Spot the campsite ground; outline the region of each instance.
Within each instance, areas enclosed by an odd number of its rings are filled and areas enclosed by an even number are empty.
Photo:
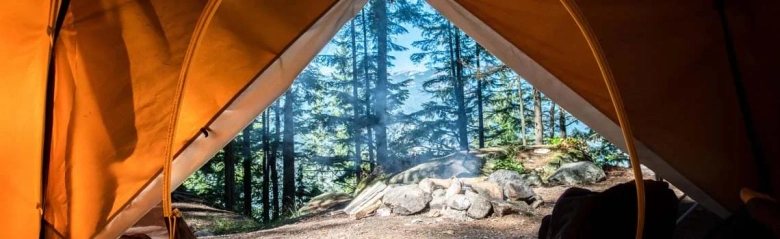
[[[322,238],[535,238],[543,216],[550,214],[556,200],[568,187],[559,186],[546,188],[542,187],[535,189],[536,193],[542,196],[546,202],[537,211],[537,216],[511,215],[498,218],[490,218],[468,222],[457,222],[447,219],[426,217],[424,212],[420,215],[408,216],[371,217],[359,220],[353,220],[343,214],[331,214],[336,208],[299,219],[288,224],[252,232],[217,236],[207,238],[231,239],[244,238],[299,238],[303,239]],[[712,213],[699,207],[682,222],[678,227],[675,238],[701,238],[721,220]],[[628,181],[633,180],[633,174],[627,169],[608,170],[608,180],[596,184],[580,186],[595,191],[602,191],[614,185]],[[685,212],[694,202],[686,198],[680,206],[679,214]],[[683,194],[678,190],[674,189],[678,196]],[[646,178],[653,178],[653,175],[645,175]]]

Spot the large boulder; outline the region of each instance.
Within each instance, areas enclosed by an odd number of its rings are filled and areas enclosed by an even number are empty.
[[[564,165],[554,172],[547,180],[550,185],[573,185],[589,183],[594,183],[602,181],[606,179],[606,174],[599,166],[589,161],[582,161]]]
[[[528,183],[527,183],[522,175],[514,171],[506,170],[498,170],[489,175],[488,180],[489,182],[493,182],[502,187],[502,191],[504,196],[509,199],[514,200],[526,200],[535,196],[536,195]],[[501,198],[493,198],[496,199],[503,199]]]
[[[391,208],[393,213],[400,215],[409,215],[417,213],[425,209],[429,202],[431,202],[432,198],[430,194],[426,193],[415,184],[410,185],[398,186],[387,188],[383,198],[383,202],[387,207]]]
[[[583,152],[579,150],[571,149],[563,149],[555,152],[550,156],[548,162],[540,169],[544,175],[550,175],[563,166],[572,163],[584,161],[589,161],[589,157]]]
[[[471,202],[471,206],[467,209],[467,216],[477,219],[481,219],[486,217],[491,211],[492,207],[491,203],[489,199],[477,193],[467,192],[465,197]]]
[[[416,184],[426,178],[430,178],[445,179],[453,177],[461,178],[468,177],[475,177],[481,175],[481,169],[484,163],[484,159],[471,154],[463,152],[457,152],[443,157],[437,158],[410,168],[395,175],[389,179],[389,184]]]

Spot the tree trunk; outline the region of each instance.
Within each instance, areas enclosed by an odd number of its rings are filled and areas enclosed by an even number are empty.
[[[283,211],[286,213],[292,213],[295,209],[295,171],[294,148],[294,120],[293,115],[294,97],[294,93],[292,90],[288,90],[285,94],[284,110],[284,125],[282,151],[283,163],[283,193],[282,197]]]
[[[567,130],[565,114],[563,108],[559,107],[560,108],[558,112],[559,112],[558,118],[559,128],[558,126],[559,134],[559,138],[567,138]]]
[[[518,91],[519,97],[520,111],[521,131],[522,139],[522,143],[525,147],[527,144],[527,130],[526,121],[525,106],[525,102],[523,96],[522,84],[522,80],[519,76],[517,79],[518,83]]]
[[[480,46],[478,45],[475,47],[476,51],[475,55],[476,61],[476,73],[477,87],[476,91],[477,95],[478,120],[478,145],[480,149],[485,147],[484,121],[483,108],[483,96],[482,87],[483,81],[480,70]]]
[[[374,151],[373,132],[372,127],[374,127],[367,122],[372,122],[371,109],[371,94],[372,90],[370,86],[371,78],[370,79],[368,60],[369,59],[368,52],[368,41],[367,32],[369,32],[366,17],[365,10],[361,10],[362,25],[363,37],[363,65],[365,85],[365,111],[364,128],[365,126],[367,131],[366,136],[366,143],[368,148],[368,152],[370,171],[373,172],[376,164],[375,156]]]
[[[355,18],[350,22],[351,32],[351,45],[352,67],[352,105],[353,111],[352,134],[354,141],[354,168],[356,180],[356,184],[360,182],[361,178],[361,165],[362,161],[361,154],[361,131],[359,110],[360,106],[358,91],[359,83],[358,77],[357,52]]]
[[[270,192],[269,187],[270,180],[269,175],[269,165],[270,161],[269,152],[270,150],[268,130],[269,123],[268,120],[268,112],[267,110],[262,114],[263,126],[262,134],[263,154],[263,170],[262,193],[262,202],[263,206],[262,217],[262,221],[266,223],[270,222],[269,217],[270,210],[269,195]]]
[[[541,95],[538,90],[534,89],[533,94],[534,119],[534,132],[535,138],[534,145],[543,145],[543,125],[542,118],[541,99]]]
[[[224,175],[225,179],[224,202],[225,209],[229,211],[233,211],[234,209],[235,197],[234,199],[235,191],[235,154],[233,148],[234,141],[232,140],[224,147]]]
[[[549,132],[550,130],[549,138],[553,138],[555,135],[555,126],[557,122],[555,119],[556,117],[556,104],[550,100],[551,102],[550,112],[549,119]]]
[[[253,161],[252,151],[251,146],[251,139],[252,123],[243,130],[242,137],[242,152],[244,160],[243,163],[243,181],[244,203],[244,215],[251,217],[252,215],[252,172],[251,168]]]
[[[377,46],[378,50],[377,61],[377,80],[375,90],[375,113],[379,121],[375,124],[376,136],[376,150],[378,163],[390,171],[396,171],[396,165],[389,162],[388,153],[387,132],[388,108],[387,104],[388,92],[387,84],[388,52],[388,27],[387,4],[385,0],[379,0],[374,2],[376,14],[377,27]]]
[[[462,66],[460,34],[457,29],[453,29],[455,36],[455,55],[456,67],[455,90],[455,95],[457,106],[457,122],[459,142],[459,146],[460,150],[469,150],[468,143],[467,119],[465,101],[464,84]]]
[[[272,195],[273,199],[270,201],[272,202],[273,214],[272,219],[274,220],[279,219],[280,212],[279,208],[280,202],[279,194],[278,181],[277,156],[279,151],[280,131],[281,124],[280,117],[280,112],[279,101],[277,100],[274,107],[273,106],[274,111],[275,119],[274,118],[275,126],[274,124],[275,131],[273,135],[272,140],[270,155],[270,159],[271,185]]]

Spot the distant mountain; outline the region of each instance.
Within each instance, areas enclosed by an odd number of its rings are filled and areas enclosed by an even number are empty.
[[[423,82],[433,77],[437,73],[433,70],[405,70],[390,72],[391,79],[395,82],[399,82],[408,79],[413,79],[413,81],[409,87],[409,91],[410,95],[402,108],[403,112],[408,114],[422,109],[422,104],[431,100],[433,100],[428,93],[424,92],[422,86]]]

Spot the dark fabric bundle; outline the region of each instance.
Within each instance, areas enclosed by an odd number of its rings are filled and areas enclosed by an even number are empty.
[[[571,188],[565,191],[557,201],[552,214],[544,217],[539,232],[539,239],[578,238],[634,238],[636,231],[637,206],[636,187],[633,181],[614,186],[600,193],[580,188]],[[645,180],[646,213],[645,215],[644,238],[650,239],[659,238],[671,238],[675,229],[678,206],[678,199],[667,183],[650,180]]]

